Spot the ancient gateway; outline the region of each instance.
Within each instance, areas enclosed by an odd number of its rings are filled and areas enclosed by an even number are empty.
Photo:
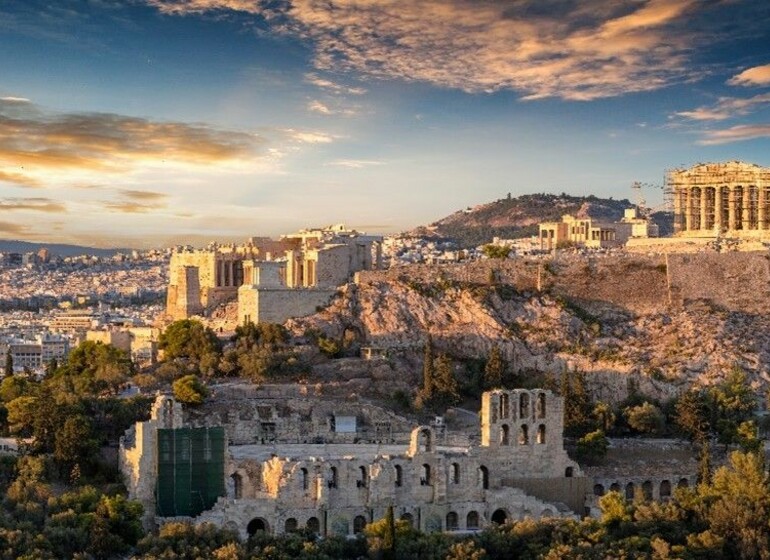
[[[687,169],[676,169],[667,173],[666,186],[674,195],[674,234],[681,237],[714,237],[718,235],[745,238],[770,238],[770,168],[737,161],[729,162],[700,164]]]

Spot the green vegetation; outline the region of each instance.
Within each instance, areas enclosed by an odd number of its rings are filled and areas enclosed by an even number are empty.
[[[201,405],[209,392],[196,375],[187,375],[175,381],[172,386],[174,396],[179,402],[190,405]]]
[[[482,251],[484,255],[491,259],[503,259],[507,258],[511,250],[509,246],[488,244],[482,247]]]

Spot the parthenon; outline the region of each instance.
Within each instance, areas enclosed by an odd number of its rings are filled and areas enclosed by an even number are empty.
[[[752,238],[770,237],[770,169],[753,164],[738,161],[699,164],[687,169],[675,169],[667,172],[666,185],[674,194],[674,234],[681,237],[714,237],[718,235]]]

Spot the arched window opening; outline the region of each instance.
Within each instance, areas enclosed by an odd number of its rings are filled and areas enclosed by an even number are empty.
[[[506,446],[510,444],[509,427],[506,423],[501,426],[500,437],[500,445]]]
[[[455,531],[459,529],[459,520],[457,512],[450,511],[446,516],[446,531]]]
[[[289,518],[285,520],[284,528],[284,532],[287,533],[295,532],[296,531],[298,527],[298,523],[296,519],[294,518]]]
[[[625,495],[626,499],[631,500],[634,498],[635,491],[635,487],[633,483],[629,482],[626,486],[625,491]]]
[[[537,397],[536,408],[536,414],[538,419],[542,419],[546,418],[546,397],[545,393],[539,393]]]
[[[553,517],[553,511],[547,508],[543,510],[542,509],[540,516],[541,519],[544,519]]]
[[[527,445],[529,442],[528,429],[528,425],[522,425],[519,430],[518,445]]]
[[[403,513],[400,517],[400,519],[405,521],[412,527],[414,526],[414,522],[412,514],[408,513]]]
[[[301,469],[301,474],[302,486],[303,490],[307,490],[309,487],[309,478],[308,471],[305,467]]]
[[[432,451],[432,435],[430,430],[425,429],[420,432],[419,447],[420,452],[428,452]]]
[[[501,393],[499,397],[499,418],[509,418],[509,395],[506,393]]]
[[[661,499],[665,498],[669,498],[671,495],[671,483],[667,480],[663,480],[660,484],[659,493]]]
[[[546,442],[546,427],[543,423],[538,426],[537,432],[536,439],[537,444],[545,444]]]
[[[243,490],[243,484],[241,475],[238,473],[234,473],[231,477],[233,484],[233,494],[235,499],[241,499]]]
[[[594,484],[593,492],[595,496],[603,496],[605,492],[604,486],[600,484],[596,484],[595,486]]]
[[[689,482],[687,478],[681,478],[678,483],[677,486],[679,488],[688,488],[689,486]]]
[[[530,413],[529,409],[530,403],[530,398],[528,393],[524,393],[520,395],[519,404],[519,418],[522,419],[528,418]]]
[[[480,484],[483,489],[489,489],[489,472],[486,466],[481,466],[479,469],[479,480]]]
[[[479,529],[479,515],[477,511],[472,511],[467,514],[466,521],[466,528],[470,530],[471,529]]]
[[[307,520],[306,527],[311,533],[316,534],[320,534],[320,523],[318,517],[311,517]]]
[[[268,532],[268,524],[264,519],[260,518],[256,518],[251,520],[247,526],[247,533],[252,536],[259,532]]]
[[[505,523],[507,519],[507,513],[502,509],[498,509],[492,514],[491,521],[496,524],[501,525]]]
[[[569,478],[573,477],[574,473],[574,471],[573,467],[570,466],[565,469],[565,477]]]
[[[645,481],[642,485],[642,491],[645,499],[648,500],[652,500],[653,496],[653,486],[651,481]]]
[[[330,467],[330,477],[327,484],[330,489],[338,487],[338,471],[336,467]]]
[[[366,519],[364,516],[359,515],[354,518],[353,525],[353,530],[354,534],[358,534],[362,533],[367,524]]]
[[[420,486],[427,486],[431,484],[431,467],[427,464],[423,464],[421,469]]]
[[[367,484],[368,475],[367,470],[365,466],[359,466],[359,478],[356,483],[357,488],[366,488]]]
[[[395,486],[398,487],[402,487],[403,483],[403,470],[401,466],[399,465],[394,466],[395,472]]]
[[[460,468],[458,463],[452,463],[450,470],[450,479],[453,484],[460,484]]]

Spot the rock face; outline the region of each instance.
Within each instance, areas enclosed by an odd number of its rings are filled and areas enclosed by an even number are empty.
[[[514,261],[473,263],[462,267],[407,267],[394,271],[362,274],[358,284],[349,284],[325,311],[287,323],[290,329],[298,335],[312,329],[349,344],[379,347],[411,359],[411,382],[418,382],[420,357],[425,340],[430,334],[438,352],[446,352],[458,360],[487,358],[492,347],[497,346],[516,372],[542,371],[559,374],[566,366],[586,371],[600,397],[612,401],[624,398],[629,374],[637,375],[641,390],[665,398],[682,390],[691,383],[711,384],[721,379],[735,366],[745,369],[758,389],[770,382],[770,320],[767,315],[770,275],[765,254],[733,254],[676,255],[669,258],[621,256],[590,259],[577,257],[545,263]],[[538,268],[543,291],[536,291]],[[492,270],[496,282],[490,284]]]

